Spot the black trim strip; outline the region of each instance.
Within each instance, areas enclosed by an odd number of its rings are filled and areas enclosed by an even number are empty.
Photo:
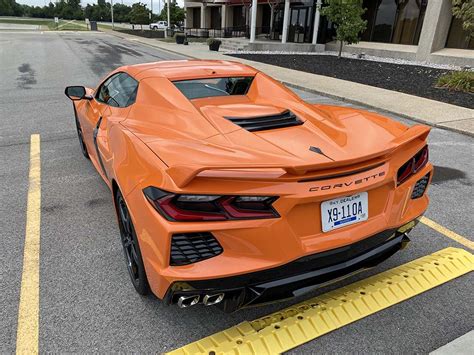
[[[100,154],[97,142],[97,137],[99,128],[102,120],[102,116],[101,115],[97,123],[96,127],[93,131],[93,142],[96,150],[97,158],[97,159],[106,178],[108,179],[108,175],[104,166],[102,158]]]

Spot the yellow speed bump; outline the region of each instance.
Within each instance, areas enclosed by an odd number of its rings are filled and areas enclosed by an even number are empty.
[[[169,354],[269,354],[282,353],[313,339],[398,303],[474,270],[474,257],[470,252],[456,248],[447,248],[437,252],[347,286],[313,298],[280,311],[253,321],[245,322],[170,352]]]

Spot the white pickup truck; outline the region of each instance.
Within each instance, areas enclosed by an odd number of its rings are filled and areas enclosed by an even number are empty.
[[[168,28],[168,24],[167,21],[159,21],[155,23],[151,23],[149,26],[149,28],[153,30],[164,29]]]

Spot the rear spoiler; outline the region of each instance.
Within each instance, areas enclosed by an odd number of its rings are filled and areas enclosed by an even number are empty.
[[[187,185],[198,175],[203,171],[231,169],[281,169],[292,175],[304,175],[309,172],[347,166],[368,160],[384,156],[390,154],[394,151],[416,139],[426,140],[430,130],[430,127],[422,125],[415,125],[406,130],[403,134],[389,142],[384,150],[368,155],[352,159],[344,160],[333,162],[292,165],[272,164],[254,164],[250,163],[227,165],[200,165],[196,164],[178,165],[171,166],[167,169],[167,173],[174,182],[177,187],[181,188]]]

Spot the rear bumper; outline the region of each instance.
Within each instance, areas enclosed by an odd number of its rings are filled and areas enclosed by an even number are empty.
[[[206,295],[212,296],[224,293],[224,299],[216,305],[226,312],[232,312],[247,306],[277,301],[300,295],[328,282],[375,266],[388,258],[406,245],[409,241],[407,234],[416,224],[417,219],[407,227],[398,229],[387,230],[352,244],[331,250],[307,256],[278,267],[251,273],[216,279],[185,281],[174,282],[167,291],[163,301],[168,304],[177,304],[180,297],[199,295],[200,302]]]

